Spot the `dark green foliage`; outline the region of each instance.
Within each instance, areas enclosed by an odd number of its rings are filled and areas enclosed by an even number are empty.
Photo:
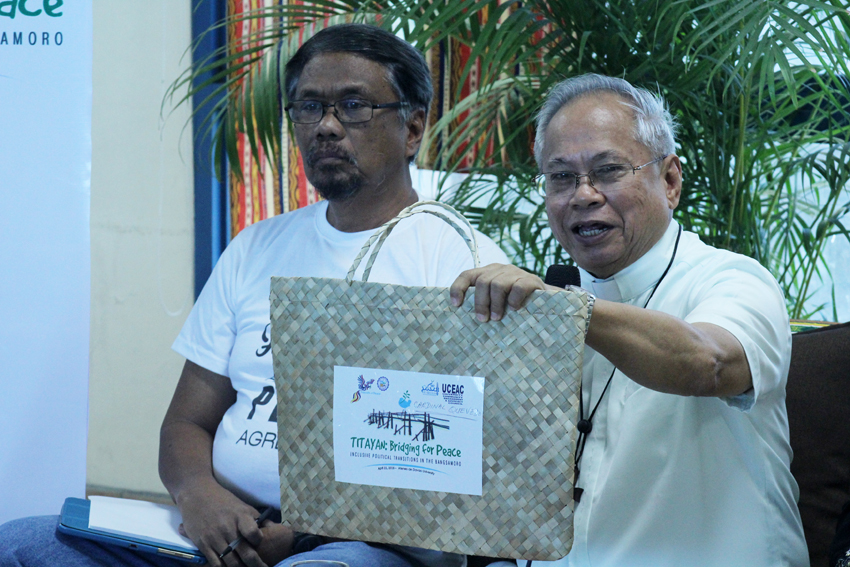
[[[850,17],[842,0],[812,1],[569,0],[495,1],[471,0],[394,0],[349,2],[315,2],[317,8],[278,6],[246,17],[291,15],[290,24],[335,14],[354,14],[358,21],[379,21],[424,49],[451,36],[469,46],[481,62],[481,89],[460,101],[425,142],[439,147],[439,169],[457,171],[459,149],[473,140],[496,149],[491,158],[480,157],[467,172],[467,181],[443,195],[511,253],[517,263],[540,273],[564,253],[549,233],[541,198],[537,196],[533,180],[536,169],[531,152],[534,115],[550,86],[564,78],[588,72],[618,76],[663,95],[680,124],[679,144],[686,182],[676,218],[708,243],[754,257],[775,275],[785,291],[791,317],[809,316],[804,303],[829,269],[821,260],[826,239],[838,234],[850,238],[843,224],[850,209],[850,73],[848,69]],[[231,91],[241,73],[253,90],[254,99],[231,96],[222,141],[230,148],[236,130],[248,132],[252,143],[274,152],[281,136],[278,70],[296,44],[287,35],[291,26],[266,31],[261,43],[275,47],[241,65],[225,57],[229,82],[222,87]],[[175,90],[205,70],[202,65],[188,72]],[[251,71],[260,56],[264,59],[262,74]],[[257,117],[256,128],[248,118],[253,111]]]

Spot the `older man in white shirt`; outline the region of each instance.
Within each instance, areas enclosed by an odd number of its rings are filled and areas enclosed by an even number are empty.
[[[581,270],[581,285],[596,298],[586,340],[578,445],[574,548],[560,564],[577,566],[764,567],[809,565],[797,503],[798,489],[791,473],[785,396],[791,341],[782,292],[770,274],[752,259],[708,246],[671,219],[683,186],[681,164],[675,153],[674,122],[661,99],[620,79],[587,75],[559,83],[548,97],[539,116],[535,156],[545,178],[546,206],[553,233]],[[475,286],[475,311],[480,321],[500,320],[507,308],[520,309],[534,289],[555,289],[513,266],[494,265],[464,272],[452,287],[452,303],[459,305],[468,287]]]

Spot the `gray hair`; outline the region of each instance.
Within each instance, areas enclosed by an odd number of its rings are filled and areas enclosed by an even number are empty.
[[[632,85],[627,80],[594,74],[585,74],[559,82],[549,93],[537,117],[537,127],[534,148],[535,161],[541,166],[545,132],[551,120],[561,108],[578,98],[595,92],[604,91],[611,92],[623,98],[623,104],[634,111],[635,121],[634,136],[636,141],[644,145],[657,157],[675,152],[675,135],[678,125],[668,109],[665,102],[661,96]]]

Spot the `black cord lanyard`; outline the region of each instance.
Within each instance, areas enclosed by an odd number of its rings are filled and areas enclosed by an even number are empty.
[[[601,394],[593,408],[588,418],[584,419],[582,388],[582,384],[580,381],[579,402],[579,420],[577,424],[578,434],[574,459],[574,489],[573,494],[575,502],[580,502],[583,491],[584,490],[575,486],[577,484],[580,472],[579,463],[583,454],[588,435],[592,430],[592,421],[600,405],[602,400],[610,385],[617,369],[615,367],[611,373]],[[652,290],[643,307],[645,309],[654,295],[655,292],[671,268],[677,253],[679,243],[683,228],[679,225],[679,229],[674,247],[673,253],[666,268]]]

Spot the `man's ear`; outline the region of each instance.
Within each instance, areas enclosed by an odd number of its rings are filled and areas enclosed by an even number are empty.
[[[406,124],[407,132],[407,141],[406,154],[409,159],[415,156],[421,144],[425,129],[426,123],[426,115],[424,109],[416,109],[411,115]]]
[[[681,194],[682,184],[682,168],[678,155],[672,154],[662,161],[661,174],[664,185],[666,197],[670,210],[674,210],[678,206]]]

